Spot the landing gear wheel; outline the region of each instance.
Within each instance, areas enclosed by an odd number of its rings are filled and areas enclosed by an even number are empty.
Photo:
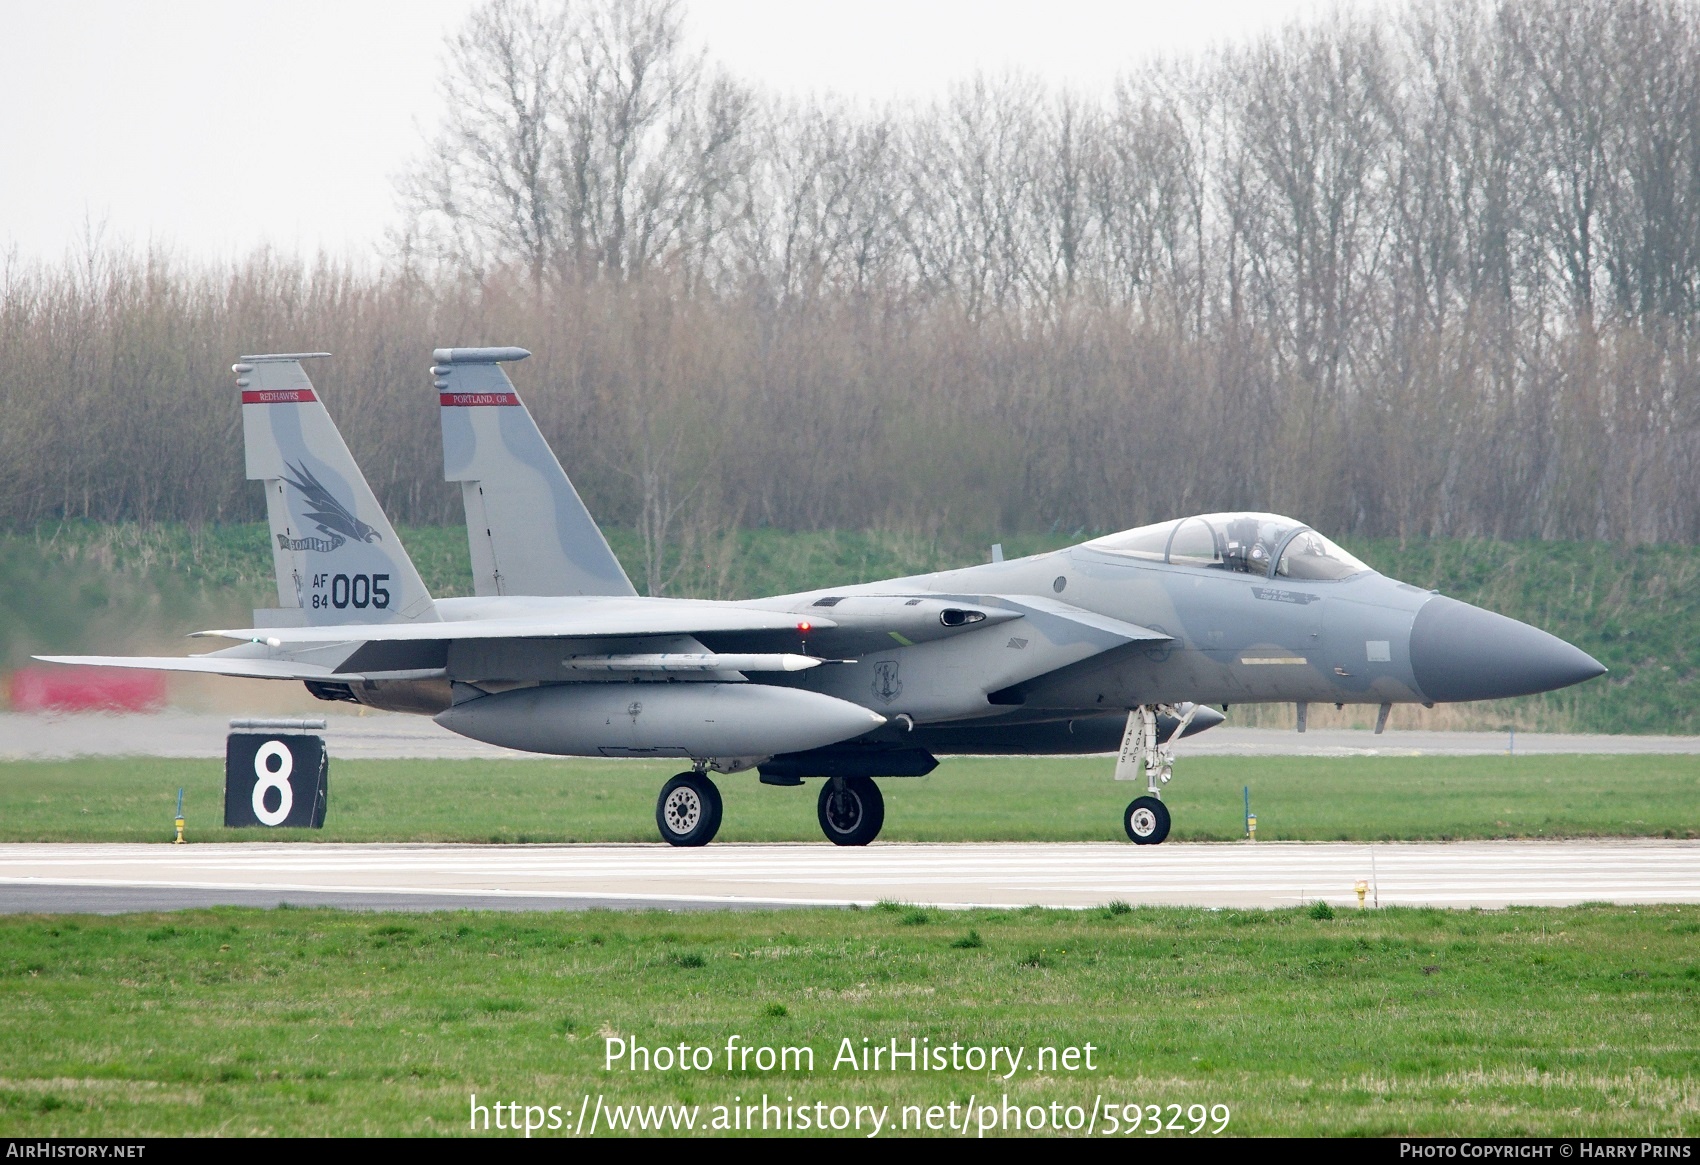
[[[1169,834],[1171,822],[1170,813],[1162,801],[1153,796],[1142,796],[1131,802],[1124,815],[1124,827],[1128,836],[1135,844],[1152,845],[1162,843]]]
[[[818,802],[818,820],[827,839],[840,846],[865,846],[875,839],[883,826],[884,810],[883,797],[874,781],[865,777],[829,778],[822,787]]]
[[[673,846],[696,847],[708,844],[716,835],[722,818],[722,800],[716,785],[704,775],[694,772],[685,772],[672,777],[662,789],[657,801],[656,820],[662,839]]]

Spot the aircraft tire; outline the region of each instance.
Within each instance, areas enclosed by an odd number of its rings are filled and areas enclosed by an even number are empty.
[[[831,778],[823,783],[817,805],[817,816],[823,832],[829,841],[841,846],[865,846],[877,837],[883,825],[884,813],[883,797],[876,783],[867,777]]]
[[[1130,803],[1124,815],[1124,828],[1130,840],[1138,845],[1152,845],[1162,843],[1170,833],[1171,820],[1170,813],[1162,801],[1152,796],[1141,796]]]
[[[699,847],[708,844],[716,836],[722,817],[722,798],[715,784],[707,776],[694,772],[687,772],[674,776],[663,787],[657,799],[656,822],[662,839],[671,845],[679,847]]]

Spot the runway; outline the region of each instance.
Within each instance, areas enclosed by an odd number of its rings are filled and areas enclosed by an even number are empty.
[[[719,845],[688,851],[658,845],[492,846],[277,844],[120,845],[14,844],[0,846],[0,910],[107,912],[214,905],[318,904],[367,909],[739,908],[859,904],[890,900],[943,907],[1099,906],[1110,901],[1214,907],[1282,907],[1320,899],[1339,906],[1355,906],[1354,882],[1369,881],[1372,903],[1456,908],[1583,903],[1700,903],[1700,841],[1575,842],[1170,844],[1156,847],[1082,843],[893,844],[846,850],[826,845]]]
[[[1519,754],[1658,755],[1700,755],[1700,736],[1649,736],[1518,733],[1390,730],[1379,736],[1365,730],[1313,730],[1305,732],[1223,726],[1182,742],[1176,749],[1181,756],[1438,756]],[[222,758],[229,717],[206,713],[164,711],[150,714],[54,714],[0,713],[0,760],[63,759],[85,756],[144,756],[211,759]],[[328,721],[325,737],[333,759],[538,759],[455,735],[425,717],[376,712],[362,713],[320,712]]]

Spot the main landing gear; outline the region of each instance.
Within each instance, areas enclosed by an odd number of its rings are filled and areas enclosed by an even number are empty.
[[[674,846],[697,847],[707,845],[717,833],[722,817],[722,798],[715,784],[701,770],[677,774],[663,786],[657,801],[656,821],[663,840]]]
[[[824,781],[819,796],[817,808],[818,820],[827,839],[840,846],[866,846],[875,839],[883,826],[884,812],[883,796],[874,781],[866,777],[831,777]]]
[[[1178,739],[1185,733],[1198,709],[1199,705],[1144,705],[1130,710],[1115,773],[1116,780],[1137,780],[1143,774],[1147,783],[1147,794],[1132,800],[1124,814],[1124,828],[1130,840],[1139,846],[1163,843],[1170,831],[1171,816],[1161,799],[1161,789],[1171,778],[1175,759],[1171,748],[1159,741],[1158,715],[1174,717],[1178,722],[1169,739]]]
[[[694,770],[673,776],[662,788],[656,806],[656,824],[664,842],[679,847],[703,847],[715,838],[722,819],[722,800],[718,789],[704,770]],[[823,781],[817,805],[818,820],[826,839],[840,846],[866,846],[881,832],[885,813],[882,792],[872,779],[866,777],[831,777]]]

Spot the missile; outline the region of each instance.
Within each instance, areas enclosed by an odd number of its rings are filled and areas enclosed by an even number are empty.
[[[679,757],[696,759],[762,757],[817,748],[860,736],[886,723],[884,717],[852,703],[810,691],[745,683],[690,682],[560,684],[518,689],[461,700],[435,717],[437,723],[463,736],[504,747],[554,755]]]
[[[599,672],[664,672],[749,671],[792,672],[805,670],[827,663],[845,663],[854,661],[832,660],[792,653],[640,653],[569,656],[562,660],[563,668],[570,671]]]

